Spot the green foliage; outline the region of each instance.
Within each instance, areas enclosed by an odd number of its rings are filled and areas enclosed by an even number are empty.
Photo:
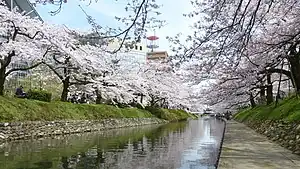
[[[44,101],[49,102],[51,101],[52,93],[42,90],[29,90],[27,94],[27,98],[30,99]]]
[[[4,122],[9,121],[23,121],[50,120],[48,121],[57,120],[69,119],[80,120],[94,120],[106,118],[126,118],[139,117],[141,118],[154,117],[150,112],[143,110],[135,108],[124,108],[124,109],[113,106],[102,104],[76,104],[65,102],[44,102],[36,100],[32,100],[13,98],[4,97],[0,97],[0,121]]]
[[[127,117],[142,117],[140,118],[147,117],[154,117],[150,112],[142,109],[134,108],[124,108],[122,112],[123,115]]]
[[[242,122],[246,121],[267,120],[284,120],[288,122],[295,122],[300,121],[300,99],[294,96],[287,98],[279,102],[279,103],[275,108],[275,103],[268,105],[261,105],[254,108],[253,109],[249,108],[241,110],[241,111],[234,116],[235,119]]]
[[[163,113],[164,114],[163,110],[157,107],[150,106],[146,106],[145,109],[146,110],[150,112],[152,113],[150,114],[152,114],[159,118],[162,118]]]
[[[146,107],[145,109],[133,108],[125,107],[127,108],[118,108],[114,106],[110,105],[102,104],[75,104],[67,102],[45,102],[37,100],[31,100],[14,98],[4,97],[0,97],[0,122],[21,121],[34,121],[43,120],[47,121],[58,120],[70,119],[77,120],[95,120],[107,118],[145,118],[156,117],[164,119],[170,121],[179,121],[186,120],[189,118],[194,118],[196,117],[189,113],[182,110],[168,109],[162,109],[154,107]]]
[[[196,118],[193,115],[183,110],[171,109],[162,109],[157,107],[147,106],[146,105],[145,109],[150,112],[157,117],[163,119],[170,121],[178,121],[187,120],[189,118]]]

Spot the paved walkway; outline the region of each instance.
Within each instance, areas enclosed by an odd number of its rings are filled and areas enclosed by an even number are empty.
[[[222,150],[219,162],[219,166],[218,169],[300,169],[300,156],[294,155],[288,150],[270,141],[264,136],[257,133],[243,124],[232,121],[228,121]]]

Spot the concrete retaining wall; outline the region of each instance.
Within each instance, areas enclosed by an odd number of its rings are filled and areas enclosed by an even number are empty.
[[[300,123],[288,123],[284,121],[272,121],[268,120],[266,121],[265,121],[246,122],[247,125],[258,132],[266,136],[273,141],[290,150],[294,153],[300,155]]]
[[[118,128],[139,126],[144,125],[155,124],[166,123],[167,121],[156,118],[122,118],[118,119],[104,119],[96,121],[84,120],[76,120],[54,121],[40,121],[22,122],[4,123],[0,123],[0,141],[14,140],[27,139],[46,137],[57,135],[63,135],[75,133],[79,133],[95,131]]]

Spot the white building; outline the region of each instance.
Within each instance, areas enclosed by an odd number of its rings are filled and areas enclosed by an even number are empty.
[[[146,56],[147,50],[146,45],[144,45],[141,43],[136,43],[133,48],[128,50],[122,50],[119,52],[115,54],[121,58],[121,59],[125,60],[133,66],[139,67],[138,66],[146,63]],[[117,46],[116,47],[117,49]]]
[[[123,58],[126,62],[131,63],[132,66],[137,66],[140,64],[145,64],[146,62],[146,55],[148,51],[146,44],[146,43],[141,42],[141,43],[132,44],[134,45],[130,48],[129,49],[124,46],[126,45],[123,45],[121,49],[115,53],[116,58],[121,58],[123,61]],[[94,33],[89,33],[91,34],[79,35],[77,37],[81,44],[85,44],[107,46],[105,50],[112,52],[119,49],[121,44],[121,42],[117,40],[114,41],[107,44],[107,42],[101,42],[101,38],[100,40]]]

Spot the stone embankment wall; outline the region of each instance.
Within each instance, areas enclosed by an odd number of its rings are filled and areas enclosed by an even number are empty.
[[[13,140],[28,139],[44,137],[49,137],[57,135],[64,135],[68,134],[88,132],[95,131],[118,128],[139,126],[144,125],[155,124],[166,123],[167,121],[156,118],[122,118],[118,119],[104,119],[95,121],[87,120],[76,120],[54,121],[42,121],[22,122],[0,123],[0,141]]]
[[[268,120],[266,121],[246,122],[247,125],[258,132],[266,136],[271,140],[290,150],[294,153],[300,155],[300,123],[290,123],[283,121],[272,121]]]

